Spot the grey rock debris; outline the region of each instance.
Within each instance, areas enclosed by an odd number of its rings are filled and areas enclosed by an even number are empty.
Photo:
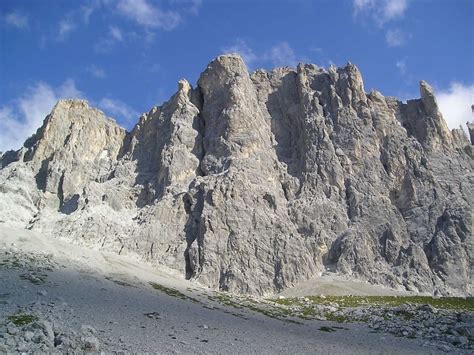
[[[351,62],[341,69],[331,66],[327,70],[311,64],[250,73],[239,55],[224,55],[213,60],[199,78],[196,88],[181,79],[176,94],[166,103],[143,114],[130,133],[83,100],[60,100],[37,133],[27,140],[20,150],[2,154],[0,176],[0,223],[24,227],[123,254],[135,254],[162,267],[178,270],[183,276],[213,288],[237,293],[266,294],[284,289],[326,271],[337,272],[376,284],[441,295],[472,295],[474,164],[472,146],[472,123],[468,125],[471,143],[462,129],[449,130],[437,104],[432,88],[424,80],[420,84],[421,98],[404,103],[375,91],[365,93],[361,72]]]

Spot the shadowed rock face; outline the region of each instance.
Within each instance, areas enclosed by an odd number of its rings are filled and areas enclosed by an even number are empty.
[[[365,93],[361,74],[354,65],[325,70],[314,65],[301,64],[295,69],[285,68],[249,73],[240,57],[226,54],[215,59],[202,74],[194,90],[186,80],[180,81],[178,92],[166,103],[143,115],[130,134],[82,100],[60,100],[38,131],[19,151],[4,153],[0,173],[0,222],[40,230],[120,253],[136,253],[160,266],[173,269],[208,286],[234,292],[261,294],[284,289],[328,269],[378,284],[443,294],[473,294],[472,285],[474,165],[472,146],[462,130],[449,131],[439,109],[431,87],[423,81],[420,85],[421,98],[404,103],[376,92]]]

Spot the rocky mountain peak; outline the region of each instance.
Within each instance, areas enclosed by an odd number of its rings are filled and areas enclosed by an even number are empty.
[[[461,130],[449,130],[439,109],[432,88],[425,82],[420,83],[421,98],[404,103],[375,91],[366,94],[361,73],[354,64],[324,69],[312,64],[300,64],[295,68],[278,68],[250,73],[239,55],[218,56],[205,69],[194,88],[185,80],[180,80],[176,94],[163,104],[142,115],[133,130],[128,133],[84,100],[61,100],[46,118],[43,125],[21,150],[3,154],[0,175],[0,222],[29,228],[120,253],[132,253],[163,267],[171,268],[210,287],[234,292],[260,294],[281,290],[325,272],[336,272],[377,284],[417,291],[445,294],[472,294],[472,211],[474,191],[472,146]]]

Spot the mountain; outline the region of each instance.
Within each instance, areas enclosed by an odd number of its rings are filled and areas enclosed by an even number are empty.
[[[296,69],[285,68],[249,73],[242,59],[235,55],[224,55],[213,60],[201,75],[195,88],[181,79],[177,93],[167,102],[142,115],[130,133],[83,100],[60,100],[38,130],[18,152],[8,151],[1,157],[0,184],[0,224],[35,230],[96,248],[136,255],[163,268],[172,269],[207,286],[237,293],[264,294],[282,290],[326,272],[336,272],[375,284],[443,295],[472,295],[474,175],[473,126],[469,125],[471,143],[462,129],[449,130],[439,110],[432,88],[425,81],[420,83],[421,98],[404,103],[375,91],[366,94],[359,69],[350,63],[341,68],[330,67],[326,70],[310,64],[299,64]]]

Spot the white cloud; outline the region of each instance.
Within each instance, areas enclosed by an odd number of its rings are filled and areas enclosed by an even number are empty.
[[[362,14],[371,17],[379,26],[383,26],[386,23],[399,18],[403,17],[408,7],[408,0],[353,0],[354,13],[357,15]]]
[[[89,24],[90,18],[93,13],[98,7],[99,6],[99,2],[95,1],[81,6],[80,11],[79,9],[80,17],[81,15],[83,21],[86,25]]]
[[[310,45],[309,50],[312,52],[320,54],[324,52],[323,48],[321,47],[315,46],[311,46]]]
[[[114,46],[116,43],[125,41],[124,40],[124,36],[122,32],[119,27],[113,26],[109,26],[109,30],[106,36],[98,40],[94,45],[94,49],[96,52],[103,53],[109,52]],[[146,39],[146,34],[145,36],[145,41]]]
[[[97,65],[92,65],[85,69],[95,77],[101,79],[106,77],[107,75],[104,69],[101,68],[96,66]]]
[[[387,0],[383,9],[384,18],[388,21],[393,19],[399,17],[403,16],[407,8],[408,4],[407,0]]]
[[[161,28],[165,30],[173,30],[181,21],[181,17],[177,12],[171,11],[164,11],[157,7],[152,5],[146,0],[119,0],[117,4],[117,10],[122,14],[145,28]]]
[[[294,51],[291,47],[287,42],[281,42],[271,48],[266,54],[266,58],[268,58],[274,66],[296,66],[298,62]]]
[[[127,122],[135,121],[141,115],[131,107],[125,103],[117,99],[106,98],[102,98],[98,104],[99,108],[100,108],[109,115],[113,116],[117,116]]]
[[[16,27],[20,29],[27,29],[29,25],[28,17],[18,12],[13,12],[8,14],[7,14],[4,19],[7,24],[11,26]]]
[[[61,86],[54,88],[43,82],[38,82],[34,85],[28,88],[23,96],[18,99],[13,101],[12,104],[0,107],[0,151],[5,151],[11,149],[16,149],[20,148],[25,140],[35,132],[41,125],[43,120],[50,112],[58,100],[62,98],[80,98],[84,95],[77,89],[73,80],[68,78]]]
[[[226,47],[222,49],[223,54],[224,53],[235,53],[240,55],[244,60],[247,65],[248,66],[252,66],[255,62],[259,60],[258,56],[254,53],[253,49],[243,40],[242,39],[238,39],[235,44],[229,47]]]
[[[474,122],[474,119],[471,107],[474,103],[474,84],[468,85],[464,85],[458,82],[453,82],[448,89],[439,91],[436,96],[440,110],[450,129],[462,127],[468,135],[466,124],[467,121]]]
[[[354,10],[357,12],[363,11],[374,6],[375,0],[354,0],[353,3]]]
[[[81,26],[87,26],[93,13],[102,10],[113,11],[133,21],[144,29],[145,33],[142,39],[146,41],[151,41],[154,35],[153,31],[160,28],[166,30],[171,30],[178,26],[182,21],[181,13],[187,12],[188,13],[197,14],[202,3],[202,0],[168,0],[172,3],[180,4],[176,10],[164,10],[156,5],[157,1],[147,0],[90,0],[90,1],[65,14],[58,23],[57,31],[54,34],[54,38],[58,41],[63,41],[67,39],[70,34]],[[116,26],[110,26],[107,35],[103,37],[94,45],[94,49],[98,52],[106,52],[110,50],[114,43],[125,41],[125,34]],[[19,16],[13,13],[11,21],[20,21],[14,19],[13,16]],[[44,46],[46,40],[42,40],[41,46]]]
[[[189,9],[190,12],[196,15],[198,14],[199,10],[202,5],[202,0],[190,0],[191,5]]]
[[[270,49],[260,53],[255,52],[244,40],[238,39],[234,45],[222,48],[222,53],[237,53],[243,58],[248,67],[253,68],[255,65],[267,62],[274,66],[295,66],[298,62],[296,54],[290,45],[286,41],[278,43],[272,47]]]
[[[68,36],[80,26],[83,25],[87,26],[89,23],[91,15],[99,8],[100,2],[99,0],[95,0],[88,3],[84,5],[65,14],[58,24],[58,29],[55,35],[57,41],[62,41],[66,40]]]
[[[121,31],[118,27],[112,26],[110,26],[109,29],[110,36],[115,40],[120,42],[123,41],[123,36]]]
[[[198,15],[200,8],[202,5],[202,0],[172,0],[172,3],[175,3],[179,5],[184,5],[184,10],[189,12],[194,15]]]
[[[406,75],[407,71],[407,69],[406,58],[399,60],[396,62],[396,66],[399,70],[402,75]]]
[[[391,29],[393,30],[388,30],[386,34],[386,39],[387,45],[390,47],[394,47],[401,46],[406,43],[406,38],[404,32],[399,29]]]
[[[334,61],[330,58],[324,49],[324,48],[313,45],[309,46],[308,50],[312,53],[309,58],[303,57],[300,58],[299,62],[311,63],[315,64],[321,67],[327,67],[333,65],[333,66],[337,66]]]
[[[75,23],[73,22],[71,18],[68,17],[63,19],[59,22],[58,29],[58,31],[57,40],[61,41],[65,40],[68,36],[76,27]]]

